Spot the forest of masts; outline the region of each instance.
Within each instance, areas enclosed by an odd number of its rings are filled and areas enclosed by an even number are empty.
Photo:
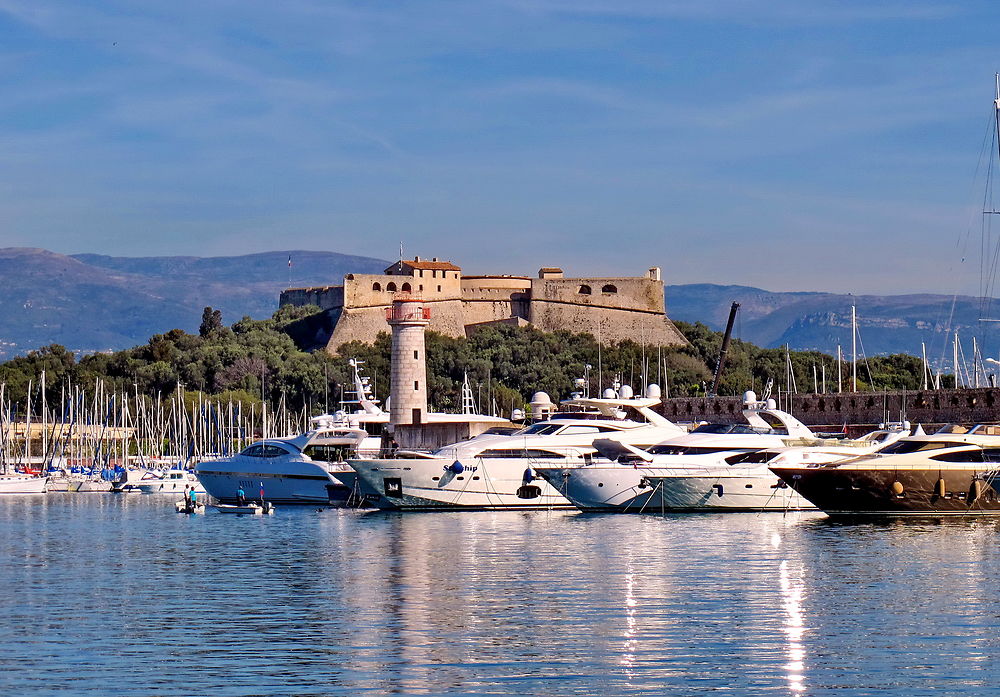
[[[29,464],[56,468],[80,466],[98,469],[128,466],[159,468],[190,466],[201,459],[229,455],[262,438],[300,433],[306,430],[308,419],[307,411],[293,412],[287,409],[283,397],[276,409],[269,409],[266,403],[245,405],[241,402],[212,400],[199,393],[196,399],[186,395],[182,384],[171,394],[141,395],[137,388],[130,393],[107,390],[104,381],[99,379],[87,386],[64,382],[58,404],[49,403],[43,370],[37,384],[29,384],[27,402],[22,410],[7,397],[5,384],[0,382],[0,469]]]

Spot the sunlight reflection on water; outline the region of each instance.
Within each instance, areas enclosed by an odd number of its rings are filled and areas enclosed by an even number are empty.
[[[995,685],[1000,647],[991,587],[1000,570],[994,544],[997,528],[993,521],[840,525],[817,514],[628,516],[533,512],[403,514],[283,508],[272,518],[175,515],[169,497],[65,494],[0,500],[1,599],[0,694],[324,695],[370,693],[531,694],[690,694],[718,690],[733,694],[920,694]]]

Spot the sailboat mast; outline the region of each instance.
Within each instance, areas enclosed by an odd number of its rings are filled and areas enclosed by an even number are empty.
[[[852,323],[852,392],[857,392],[857,347],[856,343],[857,335],[856,312],[856,306],[852,305],[851,311]]]
[[[996,73],[995,76],[996,80],[995,105],[995,118],[997,141],[997,146],[998,158],[1000,158],[1000,73]]]

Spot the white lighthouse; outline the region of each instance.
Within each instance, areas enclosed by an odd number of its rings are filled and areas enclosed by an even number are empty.
[[[387,320],[392,332],[390,425],[394,431],[400,431],[396,427],[420,426],[425,422],[427,411],[427,395],[424,333],[430,319],[430,312],[420,297],[402,293],[395,295],[391,306],[387,311]]]

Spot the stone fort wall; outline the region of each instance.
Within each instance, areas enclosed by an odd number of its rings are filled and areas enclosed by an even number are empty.
[[[605,343],[628,339],[649,344],[668,345],[685,344],[686,340],[664,314],[663,286],[658,269],[651,269],[645,277],[564,278],[560,269],[541,269],[538,279],[521,276],[462,276],[458,267],[434,260],[432,264],[449,269],[423,269],[419,260],[398,262],[387,269],[385,274],[347,274],[343,285],[290,289],[281,294],[280,305],[317,305],[326,313],[327,330],[316,333],[317,341],[324,342],[331,353],[348,341],[373,342],[380,332],[390,331],[385,315],[396,292],[408,292],[421,297],[432,314],[428,329],[456,337],[464,336],[471,326],[494,322],[529,323],[544,331],[566,330],[598,336]]]

